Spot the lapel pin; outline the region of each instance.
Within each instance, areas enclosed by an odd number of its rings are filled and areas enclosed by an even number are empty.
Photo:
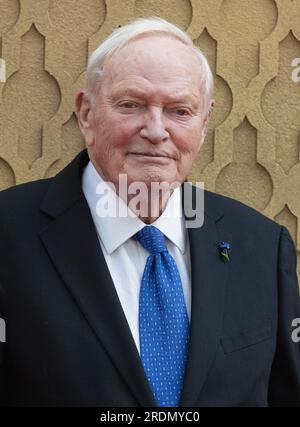
[[[229,253],[231,248],[231,247],[230,243],[223,241],[222,240],[219,244],[219,248],[220,254],[223,260],[226,261],[230,261]]]

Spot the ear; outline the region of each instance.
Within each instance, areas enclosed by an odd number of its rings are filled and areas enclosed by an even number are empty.
[[[94,141],[92,122],[93,113],[92,110],[91,102],[89,98],[85,92],[81,90],[77,93],[75,98],[76,112],[77,117],[80,130],[85,140],[87,148],[92,145]]]
[[[211,99],[209,103],[209,106],[208,111],[205,117],[204,118],[202,125],[201,133],[200,142],[198,149],[198,151],[199,151],[204,142],[205,137],[207,133],[208,127],[208,125],[215,107],[215,100],[213,99]]]

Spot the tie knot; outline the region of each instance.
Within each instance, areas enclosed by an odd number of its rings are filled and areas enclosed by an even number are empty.
[[[165,236],[160,230],[153,226],[146,226],[138,232],[133,236],[135,240],[137,240],[149,253],[154,255],[167,250],[165,242]]]

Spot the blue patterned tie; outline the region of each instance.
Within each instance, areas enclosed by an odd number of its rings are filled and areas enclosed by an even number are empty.
[[[180,276],[174,259],[167,250],[163,233],[154,226],[146,226],[133,237],[150,253],[147,260],[142,279],[139,302],[139,321],[140,349],[143,366],[158,406],[178,406],[181,394],[188,352],[189,334],[189,322],[183,292]]]

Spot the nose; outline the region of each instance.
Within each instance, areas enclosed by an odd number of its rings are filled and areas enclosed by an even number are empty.
[[[141,138],[148,139],[151,143],[156,144],[166,141],[169,137],[169,133],[166,128],[163,118],[163,113],[161,109],[157,107],[150,109],[145,113],[143,126],[140,131]]]

